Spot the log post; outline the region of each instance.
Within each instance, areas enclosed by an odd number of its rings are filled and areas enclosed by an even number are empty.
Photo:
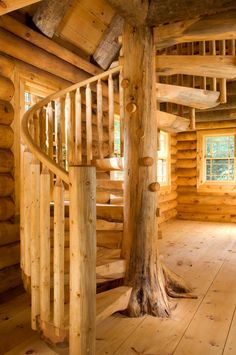
[[[155,87],[155,60],[152,29],[144,26],[134,27],[126,23],[123,38],[124,60],[124,79],[128,80],[129,84],[125,91],[125,105],[126,111],[124,144],[125,170],[124,199],[125,203],[124,216],[124,234],[122,252],[128,264],[125,283],[133,287],[128,310],[129,316],[140,316],[147,313],[162,316],[169,314],[169,308],[165,289],[163,273],[159,258],[157,246],[158,238],[158,226],[156,212],[158,202],[157,192],[150,191],[149,186],[157,181],[157,129]]]
[[[96,171],[95,167],[75,166],[69,167],[70,190],[70,323],[69,330],[70,352],[71,355],[87,354],[91,355],[95,355],[95,340],[96,304]]]
[[[48,169],[45,167],[43,167],[40,177],[40,316],[41,320],[46,322],[50,320],[50,175]]]
[[[39,221],[40,207],[40,162],[34,159],[31,164],[31,228],[30,232],[31,236],[30,244],[31,252],[31,325],[33,330],[37,330],[37,324],[36,319],[40,312],[40,256],[40,225]]]

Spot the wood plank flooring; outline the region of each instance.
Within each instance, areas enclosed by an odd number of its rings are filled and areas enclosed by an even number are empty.
[[[229,224],[204,222],[181,221],[177,220],[168,222],[163,229],[163,237],[160,241],[160,251],[169,267],[183,277],[191,284],[198,299],[186,299],[172,300],[172,316],[168,319],[160,319],[149,316],[138,318],[127,318],[120,314],[116,314],[99,324],[97,331],[96,354],[101,355],[111,354],[128,355],[213,355],[236,355],[236,349],[236,250],[236,224]],[[30,354],[66,354],[66,349],[57,350],[48,348],[30,328],[29,306],[25,295],[19,295],[13,300],[0,304],[0,354],[17,355]],[[20,334],[18,323],[23,326]],[[10,313],[10,319],[6,319]]]

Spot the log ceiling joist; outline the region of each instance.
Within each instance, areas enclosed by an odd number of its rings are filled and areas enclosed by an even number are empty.
[[[178,22],[157,27],[154,30],[154,40],[157,47],[159,49],[165,48],[180,43],[199,41],[206,41],[226,39],[236,39],[236,11],[231,11],[229,12],[225,12],[222,14],[215,14],[210,16],[206,16],[201,18],[190,19]]]
[[[108,69],[112,62],[116,57],[118,54],[121,47],[121,45],[118,40],[118,37],[122,34],[124,21],[123,18],[118,15],[115,15],[112,20],[109,26],[105,32],[100,43],[95,52],[93,56],[93,58],[99,66],[105,70]]]
[[[55,0],[44,0],[39,6],[36,11],[33,17],[33,21],[35,25],[39,28],[42,33],[51,38],[52,38],[61,22],[65,14],[68,9],[71,2],[71,0],[65,0],[61,1]]]
[[[42,0],[1,0],[0,3],[0,16],[2,16],[2,15],[16,10],[21,8],[32,4],[40,1]]]
[[[131,24],[137,26],[144,24],[150,26],[155,26],[176,21],[181,21],[187,18],[189,19],[221,12],[229,10],[236,9],[236,4],[235,0],[214,0],[214,2],[211,0],[192,0],[191,2],[188,0],[133,0],[129,1],[125,0],[108,0],[115,10]]]
[[[181,86],[156,83],[156,93],[157,101],[162,102],[169,102],[181,105],[199,109],[205,109],[214,107],[218,105],[220,101],[218,101],[220,93],[216,91],[211,91],[205,90],[186,87]]]
[[[176,133],[185,131],[189,129],[190,120],[186,118],[172,114],[165,112],[157,110],[156,113],[158,124],[158,128],[162,130],[166,131],[170,133]]]
[[[43,49],[48,52],[79,68],[88,73],[92,75],[96,75],[102,72],[101,69],[70,51],[62,47],[53,41],[38,33],[29,28],[8,15],[3,15],[5,16],[0,17],[0,27],[16,35],[22,39],[33,44],[38,47]]]
[[[219,78],[232,79],[236,78],[236,57],[231,55],[223,56],[219,55],[215,56],[211,55],[206,56],[196,55],[193,56],[189,55],[164,55],[156,57],[156,64],[157,74],[166,76],[171,75],[180,74],[200,76]]]

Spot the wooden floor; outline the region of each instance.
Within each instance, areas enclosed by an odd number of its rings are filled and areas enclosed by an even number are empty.
[[[216,355],[220,354],[227,355],[236,355],[236,349],[236,224],[227,224],[203,222],[181,221],[176,220],[169,223],[164,227],[163,238],[160,242],[160,249],[168,265],[175,271],[191,283],[199,299],[188,299],[172,300],[172,316],[168,319],[160,319],[148,316],[133,319],[117,314],[104,321],[97,330],[97,349],[96,354],[101,355],[109,354],[130,355],[134,354],[151,355]],[[0,354],[16,355],[29,354],[56,354],[55,350],[48,348],[30,328],[30,315],[29,302],[26,295],[19,295],[13,299],[0,305]],[[66,354],[68,350],[60,349],[57,353]]]

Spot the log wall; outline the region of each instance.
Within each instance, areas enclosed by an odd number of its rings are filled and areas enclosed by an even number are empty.
[[[200,191],[197,187],[197,131],[190,132],[185,132],[177,134],[177,182],[178,202],[177,209],[178,213],[177,217],[180,219],[189,220],[228,222],[236,222],[236,193],[230,192],[226,192]],[[214,129],[233,128],[233,121],[222,121],[220,122],[214,122]],[[202,122],[197,124],[197,130],[210,129],[211,127],[208,122]]]
[[[176,147],[177,141],[176,135],[171,135],[170,140],[170,147],[171,169],[170,186],[167,188],[162,188],[161,186],[159,193],[159,212],[158,223],[161,224],[176,216],[177,214],[177,186],[176,163],[176,159],[177,159],[176,155],[177,151]]]

